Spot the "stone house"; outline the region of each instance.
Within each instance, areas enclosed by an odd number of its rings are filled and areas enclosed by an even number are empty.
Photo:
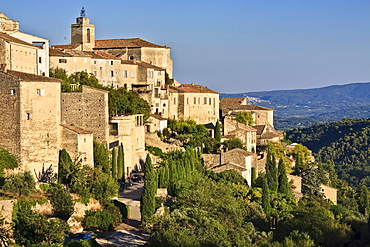
[[[283,139],[283,135],[281,131],[276,131],[271,125],[267,124],[265,125],[254,125],[253,128],[255,128],[257,131],[256,136],[257,134],[257,146],[266,146],[268,143],[273,142],[279,142]]]
[[[247,181],[250,186],[251,182],[251,169],[256,166],[257,154],[241,149],[237,148],[226,152],[222,152],[218,154],[202,154],[202,156],[204,163],[207,168],[216,172],[221,172],[227,170],[233,169],[239,172]]]
[[[244,144],[247,151],[255,153],[257,149],[257,134],[256,136],[257,131],[254,127],[245,125],[238,122],[229,117],[225,117],[223,120],[223,132],[222,141],[229,139],[233,137],[239,138]]]
[[[44,165],[48,167],[51,165],[55,172],[57,171],[58,157],[59,152],[60,130],[59,126],[61,117],[60,96],[61,98],[61,85],[60,80],[11,70],[0,72],[0,122],[3,126],[0,129],[0,145],[9,151],[19,159],[19,166],[18,171],[23,171],[40,172]]]
[[[149,132],[162,132],[164,128],[167,128],[167,124],[168,120],[160,115],[153,114],[152,113],[146,122],[146,131]]]
[[[49,57],[48,52],[49,44],[49,40],[25,33],[19,31],[19,22],[10,19],[2,13],[0,13],[0,61],[1,66],[5,66],[5,69],[47,76],[49,75]]]
[[[208,88],[200,85],[190,84],[182,84],[179,86],[169,86],[169,113],[168,117],[171,118],[181,120],[193,120],[200,124],[216,123],[218,119],[219,107],[219,93]]]
[[[273,109],[255,105],[247,105],[247,103],[246,98],[240,97],[230,98],[232,97],[225,97],[220,100],[220,108],[221,116],[232,115],[236,115],[240,112],[250,112],[254,120],[254,125],[265,125],[269,124],[274,127],[273,118]]]

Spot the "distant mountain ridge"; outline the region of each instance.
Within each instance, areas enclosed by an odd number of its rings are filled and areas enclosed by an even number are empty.
[[[304,127],[317,123],[337,121],[346,118],[370,118],[370,82],[365,83],[353,83],[342,85],[336,85],[319,88],[308,89],[282,90],[255,92],[250,92],[234,94],[221,94],[221,97],[247,97],[249,104],[255,104],[275,109],[276,129],[290,129],[296,127]]]

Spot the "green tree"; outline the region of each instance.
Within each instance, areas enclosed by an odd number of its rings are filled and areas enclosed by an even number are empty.
[[[270,190],[267,181],[266,177],[264,178],[263,179],[262,196],[262,207],[266,215],[267,216],[269,217],[271,213],[270,195]]]
[[[32,193],[35,189],[35,183],[36,185],[34,178],[31,174],[30,171],[27,171],[23,173],[12,174],[9,178],[8,177],[5,181],[3,188],[4,191],[16,194],[20,197],[21,195],[27,196]]]
[[[290,190],[288,178],[287,178],[285,165],[283,159],[280,159],[278,165],[278,192],[288,195],[290,194]]]
[[[81,166],[80,162],[78,161],[73,162],[70,157],[69,153],[64,149],[59,152],[58,175],[58,182],[70,186],[71,184],[71,180],[73,176]]]
[[[102,169],[103,172],[111,174],[111,163],[109,159],[109,151],[106,144],[104,143],[100,143],[94,140],[93,143],[93,149],[94,163],[94,167],[98,167]]]
[[[369,215],[369,193],[367,188],[365,184],[363,183],[362,183],[359,190],[358,200],[359,210],[361,213],[367,216]]]
[[[105,210],[99,210],[95,211],[89,210],[85,212],[85,216],[83,221],[82,224],[85,229],[91,231],[108,231],[113,229],[114,225],[114,218],[112,214],[109,211]]]
[[[155,197],[158,186],[157,183],[157,177],[156,172],[153,167],[151,159],[149,153],[146,158],[145,166],[144,181],[144,187],[141,198],[141,216],[143,223],[147,220],[154,214],[155,210]]]
[[[119,181],[125,181],[125,170],[124,153],[124,148],[122,144],[118,147],[117,170],[117,176]]]
[[[249,112],[240,112],[235,116],[235,120],[240,123],[251,126],[254,124],[254,120],[252,114]]]
[[[266,163],[266,177],[268,185],[271,191],[277,191],[278,187],[278,175],[276,163],[275,155],[268,151]]]
[[[116,150],[114,147],[112,150],[112,177],[115,181],[117,178],[117,159]]]
[[[71,195],[68,189],[63,188],[61,185],[57,184],[51,184],[50,188],[47,190],[50,199],[50,203],[51,203],[53,207],[53,211],[54,215],[62,219],[63,220],[68,220],[69,217],[73,214],[74,210],[74,203]]]
[[[35,212],[31,208],[31,204],[29,201],[21,200],[15,205],[13,213],[14,237],[17,244],[24,246],[33,246],[31,245],[39,246],[42,244],[62,244],[64,240],[65,233],[68,229],[67,223],[57,218],[51,219],[47,219],[46,217]]]
[[[237,148],[245,149],[244,143],[239,138],[233,137],[228,140],[225,140],[223,143],[224,148],[228,149],[226,150],[231,150]]]
[[[221,141],[221,127],[219,121],[216,122],[215,131],[214,137],[218,143],[219,142]]]
[[[2,148],[0,148],[0,178],[3,178],[4,176],[4,169],[13,169],[17,167],[18,167],[18,163],[16,157],[6,150]]]

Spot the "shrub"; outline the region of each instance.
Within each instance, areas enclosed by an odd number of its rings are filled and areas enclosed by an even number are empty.
[[[85,217],[82,223],[83,226],[85,230],[98,231],[108,231],[113,229],[114,223],[114,218],[112,214],[106,210],[99,210],[95,211],[86,211],[85,213]]]

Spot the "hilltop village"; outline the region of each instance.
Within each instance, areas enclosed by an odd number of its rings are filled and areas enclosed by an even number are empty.
[[[105,144],[111,149],[123,144],[125,156],[126,175],[135,170],[141,170],[146,155],[145,146],[146,140],[152,145],[157,142],[152,140],[167,127],[167,119],[186,120],[193,120],[206,126],[213,137],[217,121],[222,121],[222,141],[239,138],[247,149],[228,155],[231,150],[224,153],[222,158],[215,158],[213,154],[204,155],[206,165],[212,170],[237,169],[250,183],[251,177],[251,168],[256,167],[258,172],[264,169],[263,149],[269,142],[279,142],[284,136],[273,128],[273,109],[247,104],[246,98],[224,98],[219,101],[219,93],[204,86],[192,84],[181,84],[173,78],[173,62],[170,55],[171,47],[154,44],[140,38],[95,40],[95,26],[82,10],[81,15],[71,27],[71,43],[67,45],[54,45],[50,47],[49,40],[19,31],[19,22],[10,19],[1,12],[0,17],[0,40],[1,76],[0,121],[3,126],[0,130],[0,144],[19,159],[19,171],[30,171],[36,174],[50,166],[56,175],[58,171],[58,158],[60,150],[65,149],[70,154],[72,159],[80,159],[84,164],[93,165],[93,139]],[[135,92],[151,106],[151,116],[145,122],[143,114],[132,115],[120,113],[110,115],[108,109],[108,91],[83,85],[81,92],[62,92],[60,80],[49,77],[49,70],[62,69],[69,75],[79,71],[93,74],[102,85],[117,88],[123,88]],[[248,113],[254,118],[250,126],[236,121],[235,116],[240,113]],[[234,160],[238,154],[246,158],[247,162],[238,162]]]
[[[266,156],[265,150],[269,143],[280,143],[287,154],[298,145],[281,142],[283,133],[274,129],[273,109],[247,104],[246,98],[219,98],[219,93],[205,86],[193,84],[182,84],[173,77],[173,64],[170,47],[155,44],[140,38],[96,40],[95,35],[95,27],[82,9],[81,14],[71,26],[71,42],[66,45],[50,45],[49,40],[19,31],[19,23],[0,13],[0,121],[0,147],[6,149],[18,159],[18,168],[5,170],[6,175],[29,171],[39,183],[46,182],[36,175],[48,172],[48,181],[57,178],[61,150],[67,151],[72,160],[78,160],[83,165],[94,166],[94,141],[105,145],[109,151],[122,147],[124,154],[124,172],[128,179],[134,171],[143,171],[146,158],[150,154],[154,164],[159,159],[146,150],[146,146],[158,148],[165,152],[173,150],[184,149],[180,143],[169,136],[164,138],[164,132],[168,131],[168,122],[173,120],[182,121],[192,120],[206,128],[210,137],[216,138],[217,130],[221,133],[219,143],[240,140],[244,148],[233,148],[221,147],[219,151],[201,154],[205,166],[208,170],[218,173],[229,170],[237,171],[251,186],[253,175],[265,171]],[[122,89],[133,92],[150,105],[150,116],[121,112],[109,112],[109,90],[88,86],[70,85],[70,91],[62,91],[62,80],[48,76],[56,70],[63,70],[68,76],[78,72],[84,72],[98,79],[99,84],[107,88]],[[337,199],[337,190],[327,185],[321,185],[321,192],[336,205]],[[302,197],[301,188],[301,180],[299,176],[287,175],[294,185],[294,196],[298,199]],[[293,157],[287,155],[285,159],[292,168],[296,161]],[[237,119],[244,116],[248,120],[243,122]]]

